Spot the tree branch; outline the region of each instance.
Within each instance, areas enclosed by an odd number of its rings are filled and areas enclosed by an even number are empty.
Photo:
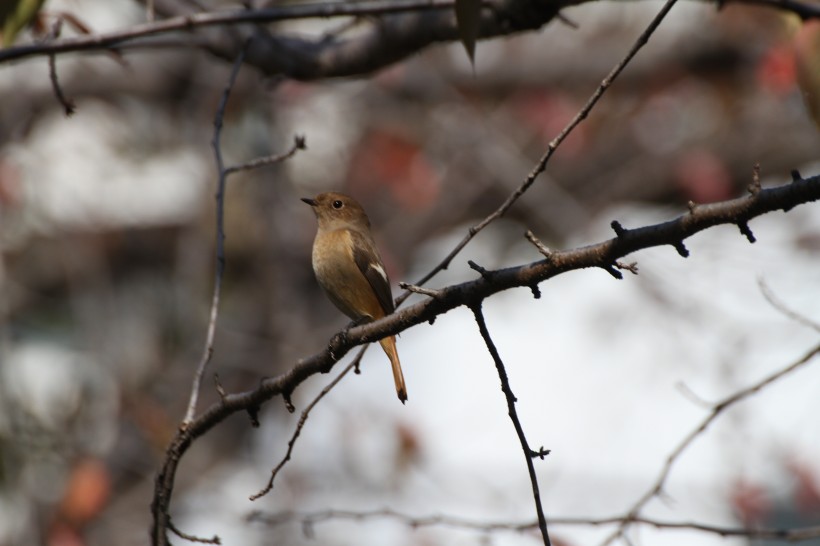
[[[672,468],[685,450],[729,407],[741,401],[758,392],[767,386],[803,366],[820,353],[820,345],[817,345],[795,362],[744,389],[738,391],[712,406],[709,413],[698,426],[686,436],[667,458],[653,486],[639,499],[622,519],[617,528],[602,544],[607,545],[624,535],[631,522],[636,521],[644,507],[654,498],[661,494]]]
[[[524,453],[536,509],[538,525],[545,546],[551,546],[548,532],[546,518],[542,507],[541,496],[533,461],[536,456],[542,458],[550,452],[541,448],[539,452],[532,450],[527,440],[517,413],[515,404],[517,400],[511,389],[505,367],[487,328],[480,301],[471,307],[481,335],[491,355],[501,382],[501,388],[506,400],[509,416],[512,422]]]
[[[622,257],[641,249],[667,245],[684,250],[683,241],[694,234],[716,225],[748,223],[752,218],[777,210],[785,210],[820,199],[820,176],[802,179],[796,174],[794,181],[787,185],[761,190],[755,194],[728,201],[694,207],[684,215],[664,223],[633,229],[621,229],[616,237],[602,242],[573,250],[553,251],[551,259],[493,271],[475,280],[442,288],[437,298],[428,299],[377,321],[349,329],[346,336],[335,336],[327,349],[298,363],[281,375],[266,379],[255,389],[226,396],[208,408],[184,429],[178,430],[166,452],[165,460],[156,480],[152,507],[153,515],[152,540],[154,544],[167,544],[167,517],[178,463],[193,441],[233,413],[256,408],[277,395],[288,396],[309,377],[332,369],[338,359],[355,346],[401,332],[461,306],[472,306],[494,294],[515,287],[532,287],[557,275],[578,269],[609,266]]]

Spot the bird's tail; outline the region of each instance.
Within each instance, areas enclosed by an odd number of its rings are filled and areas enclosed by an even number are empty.
[[[399,358],[397,353],[395,341],[395,335],[381,339],[380,342],[381,346],[391,362],[395,385],[398,397],[402,403],[405,403],[407,399],[407,392],[405,383]]]

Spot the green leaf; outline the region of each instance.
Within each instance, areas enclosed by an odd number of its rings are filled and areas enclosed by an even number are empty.
[[[3,47],[8,47],[13,44],[17,34],[34,20],[45,0],[0,0],[4,3],[0,7],[0,32],[2,36]]]
[[[471,63],[474,68],[475,64],[474,58],[475,46],[479,34],[481,15],[482,0],[455,0],[455,12],[459,35],[460,39],[467,53]]]

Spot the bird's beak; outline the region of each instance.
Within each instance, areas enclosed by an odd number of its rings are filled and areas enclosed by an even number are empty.
[[[301,198],[302,201],[306,203],[312,207],[314,207],[318,204],[316,200],[315,199],[307,198]]]

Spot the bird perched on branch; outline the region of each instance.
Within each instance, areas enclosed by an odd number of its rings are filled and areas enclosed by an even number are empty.
[[[322,193],[311,199],[301,199],[312,207],[318,221],[318,229],[312,252],[312,264],[317,280],[330,299],[342,312],[355,321],[375,320],[392,313],[395,309],[388,277],[371,233],[369,219],[359,203],[351,197],[338,193]],[[407,391],[396,347],[395,336],[389,336],[379,341],[391,363],[397,395],[403,404],[407,399]]]

